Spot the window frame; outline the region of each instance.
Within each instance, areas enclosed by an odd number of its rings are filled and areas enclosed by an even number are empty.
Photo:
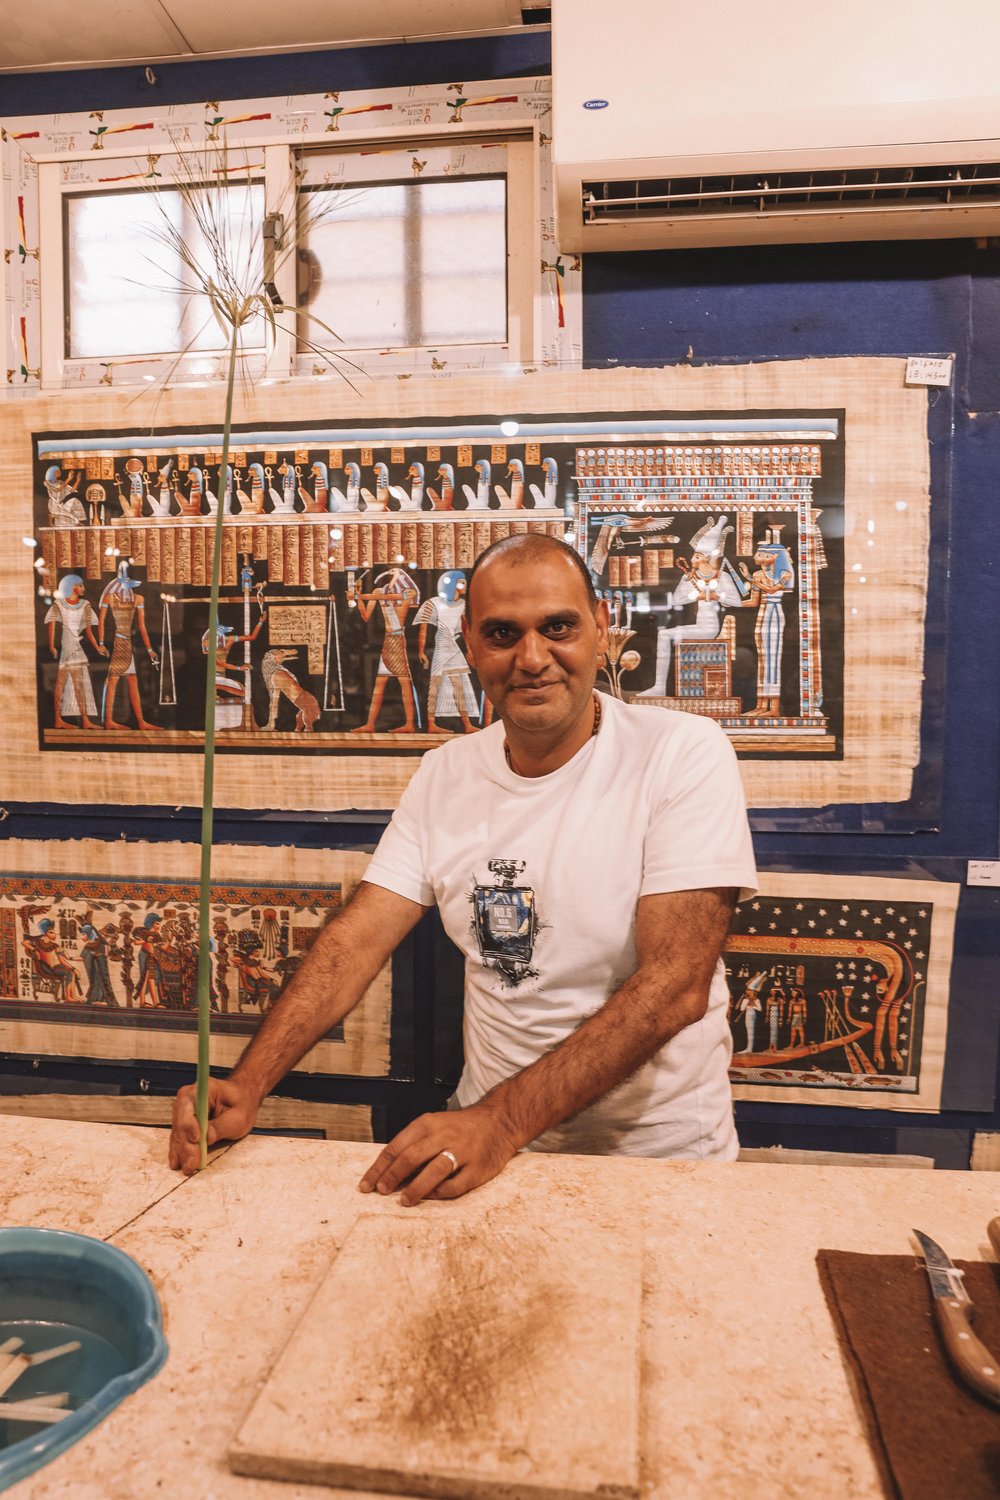
[[[341,143],[321,133],[228,139],[227,148],[264,165],[251,175],[264,178],[264,215],[280,214],[285,247],[298,233],[297,177],[303,156],[356,153],[367,148],[448,146],[491,139],[504,143],[507,154],[507,339],[505,345],[458,345],[470,369],[534,363],[540,357],[541,243],[538,123],[531,117],[515,120],[464,126],[458,131],[408,125],[353,133]],[[73,169],[74,163],[93,162],[92,152],[41,154],[37,159],[39,199],[39,247],[40,390],[51,393],[87,384],[72,378],[75,370],[95,363],[94,359],[71,359],[65,354],[68,311],[68,278],[63,234],[65,197],[121,191],[120,183],[86,182]],[[247,356],[254,377],[272,381],[310,378],[311,356],[296,353],[296,320],[293,315],[279,325],[276,338],[261,357]],[[181,354],[119,355],[104,361],[115,384],[136,385],[144,379],[143,368],[158,370],[167,361],[176,368],[165,382],[180,387],[198,383],[190,363],[206,357],[204,350]],[[296,255],[284,255],[273,279],[281,299],[293,309],[296,301]],[[133,145],[104,149],[101,163],[140,159]],[[160,162],[212,148],[210,142],[204,147],[185,144],[159,150]],[[376,375],[379,350],[349,351],[349,358]],[[412,346],[415,356],[425,347]]]

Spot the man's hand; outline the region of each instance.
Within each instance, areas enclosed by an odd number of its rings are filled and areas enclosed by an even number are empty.
[[[511,1132],[498,1118],[496,1111],[480,1103],[469,1108],[421,1115],[388,1143],[360,1181],[360,1191],[387,1194],[405,1184],[399,1203],[410,1207],[424,1199],[455,1199],[497,1176],[519,1148]]]
[[[232,1078],[224,1080],[209,1079],[208,1102],[209,1118],[206,1143],[210,1146],[223,1139],[238,1140],[251,1131],[260,1106],[257,1097],[244,1085]],[[200,1161],[200,1132],[195,1111],[196,1086],[189,1085],[180,1089],[173,1102],[172,1125],[169,1148],[169,1166],[191,1176],[198,1170]]]

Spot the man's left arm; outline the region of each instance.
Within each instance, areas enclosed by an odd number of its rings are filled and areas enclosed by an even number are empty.
[[[576,1115],[630,1077],[670,1039],[705,1015],[711,981],[738,895],[735,889],[707,888],[642,896],[636,910],[637,969],[603,1005],[556,1048],[467,1108],[420,1116],[389,1142],[361,1180],[361,1190],[387,1193],[406,1183],[400,1202],[407,1206],[426,1198],[456,1198],[496,1176],[517,1152],[547,1130]]]

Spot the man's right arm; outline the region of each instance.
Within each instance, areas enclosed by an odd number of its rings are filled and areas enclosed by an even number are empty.
[[[347,906],[324,926],[297,972],[262,1023],[231,1075],[226,1080],[210,1080],[208,1143],[241,1137],[251,1131],[262,1100],[322,1037],[354,1008],[387,959],[428,908],[379,886],[362,882]],[[189,1175],[197,1170],[199,1161],[199,1133],[195,1112],[195,1086],[187,1085],[175,1097],[169,1155],[170,1166]]]

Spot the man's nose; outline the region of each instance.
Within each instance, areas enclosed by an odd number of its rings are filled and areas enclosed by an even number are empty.
[[[534,674],[543,671],[549,660],[548,640],[538,632],[529,629],[521,637],[518,643],[517,663],[521,670]]]

